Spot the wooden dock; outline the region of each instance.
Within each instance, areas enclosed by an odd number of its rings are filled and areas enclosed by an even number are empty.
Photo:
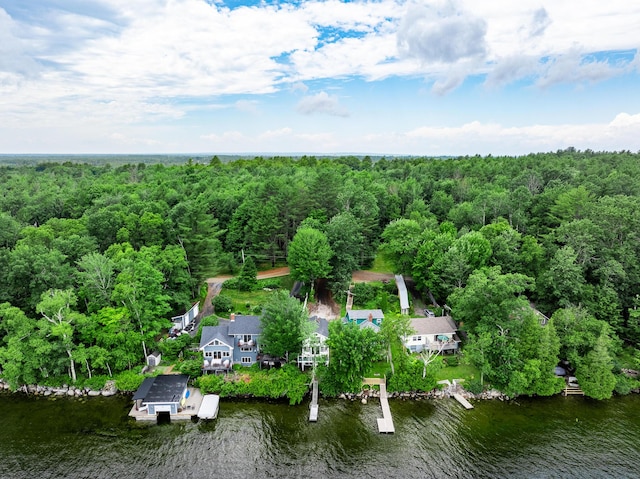
[[[566,385],[562,393],[564,395],[562,396],[579,395],[584,396],[585,394],[583,390],[579,387]]]
[[[314,378],[312,382],[312,398],[310,406],[310,410],[309,421],[312,422],[317,422],[319,406],[318,405],[318,380]]]
[[[458,401],[464,408],[468,410],[474,408],[474,406],[470,403],[461,395],[457,393],[453,394],[454,399]]]
[[[377,418],[378,428],[380,433],[395,433],[395,429],[389,405],[388,400],[386,389],[386,384],[383,379],[380,382],[380,401],[382,409],[383,418]]]

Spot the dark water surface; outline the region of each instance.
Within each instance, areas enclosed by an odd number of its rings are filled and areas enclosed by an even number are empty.
[[[640,478],[640,397],[636,395],[599,402],[576,397],[527,400],[475,402],[475,410],[467,411],[453,400],[427,401],[389,401],[397,432],[392,435],[379,435],[375,419],[381,416],[379,402],[374,400],[366,405],[341,401],[320,401],[319,423],[308,423],[308,404],[292,407],[285,404],[222,401],[218,419],[211,422],[177,422],[161,425],[138,423],[126,417],[131,403],[127,398],[89,398],[84,400],[31,398],[18,395],[0,395],[0,478],[311,478]]]

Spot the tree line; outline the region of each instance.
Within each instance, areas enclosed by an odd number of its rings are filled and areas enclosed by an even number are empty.
[[[604,364],[603,370],[615,371],[614,359],[624,346],[635,350],[640,339],[638,236],[640,229],[638,153],[600,152],[568,150],[515,157],[381,158],[256,157],[222,163],[218,158],[180,165],[48,163],[0,168],[0,267],[7,273],[0,276],[0,365],[14,383],[37,382],[55,374],[111,374],[143,361],[146,348],[168,324],[171,315],[182,313],[199,295],[204,279],[219,272],[238,272],[245,254],[264,267],[293,260],[308,280],[326,277],[335,295],[341,300],[353,270],[370,266],[380,246],[400,273],[411,275],[430,303],[448,304],[469,335],[468,349],[491,382],[518,392],[552,390],[559,386],[532,386],[548,380],[535,377],[557,358],[567,359],[577,370],[593,372],[593,364]],[[529,310],[552,318],[545,329],[532,327]],[[321,265],[309,269],[303,260],[312,251],[321,253]],[[549,335],[549,357],[531,345],[541,343],[540,335]],[[52,303],[66,319],[53,322]],[[612,382],[607,375],[604,396]]]

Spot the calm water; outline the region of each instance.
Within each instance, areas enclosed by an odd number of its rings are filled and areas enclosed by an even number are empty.
[[[562,398],[477,403],[474,410],[466,411],[453,400],[411,402],[396,400],[389,401],[396,428],[395,435],[381,435],[376,432],[376,418],[382,414],[376,400],[366,405],[341,401],[321,401],[319,423],[308,423],[308,406],[222,401],[218,420],[207,423],[138,424],[126,417],[131,403],[125,398],[90,398],[83,401],[68,399],[50,400],[0,394],[0,478],[256,478],[528,478],[640,478],[640,399],[637,395],[600,402],[577,398]]]

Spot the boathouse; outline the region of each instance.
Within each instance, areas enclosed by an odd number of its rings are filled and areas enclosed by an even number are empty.
[[[135,411],[144,413],[146,411],[147,416],[155,418],[160,413],[169,413],[170,417],[176,415],[184,404],[188,396],[188,390],[187,385],[189,376],[181,374],[179,375],[160,375],[153,377],[146,378],[136,392],[133,398]]]

